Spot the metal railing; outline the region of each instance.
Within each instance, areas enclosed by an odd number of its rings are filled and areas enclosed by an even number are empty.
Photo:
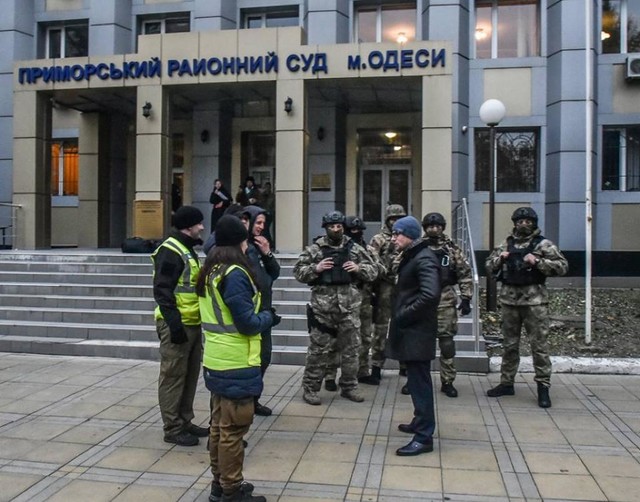
[[[8,203],[0,203],[0,249],[10,249],[15,248],[18,241],[17,237],[18,221],[18,213],[21,206],[19,205]]]
[[[479,277],[470,227],[467,202],[464,197],[460,203],[453,209],[453,223],[451,233],[451,238],[462,250],[471,266],[472,272],[473,294],[472,305],[472,333],[474,337],[474,349],[476,353],[480,352],[480,316]]]

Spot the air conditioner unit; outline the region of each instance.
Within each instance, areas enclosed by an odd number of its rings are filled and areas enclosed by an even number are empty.
[[[640,79],[640,54],[632,54],[627,57],[627,68],[626,79]]]

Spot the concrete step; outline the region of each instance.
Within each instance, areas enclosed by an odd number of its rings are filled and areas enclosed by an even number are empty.
[[[12,282],[0,283],[0,293],[5,294],[34,295],[34,296],[61,295],[101,297],[144,297],[153,298],[152,284],[142,285],[128,285],[124,288],[122,285],[110,284],[104,284],[97,281],[92,284],[64,282],[55,283],[43,282]]]
[[[87,249],[83,250],[77,249],[62,249],[58,250],[51,249],[47,250],[33,250],[29,251],[11,250],[0,250],[0,260],[5,261],[32,262],[31,261],[39,262],[65,263],[130,263],[149,264],[151,261],[150,254],[127,254],[115,249]]]
[[[132,285],[152,285],[152,274],[103,273],[62,273],[55,271],[38,272],[24,271],[4,271],[0,270],[0,283],[11,282],[16,282],[27,283],[31,282],[46,283],[65,283],[69,282],[77,284],[101,284],[127,286]]]
[[[8,272],[18,271],[19,272],[37,272],[60,273],[64,274],[69,273],[112,274],[144,274],[150,276],[154,273],[151,261],[145,264],[139,263],[108,263],[74,262],[58,262],[36,261],[23,262],[12,260],[0,260],[0,270]]]
[[[99,309],[103,310],[113,309],[120,310],[124,309],[135,310],[153,311],[156,305],[152,297],[119,297],[97,296],[50,295],[34,296],[29,295],[13,294],[8,294],[0,293],[0,305],[7,307],[11,306],[30,307],[40,307],[48,309],[57,308],[84,309]]]

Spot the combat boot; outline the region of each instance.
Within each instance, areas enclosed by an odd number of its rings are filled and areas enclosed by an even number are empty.
[[[408,384],[404,384],[401,389],[401,394],[404,395],[410,395],[410,390],[409,392]]]
[[[222,486],[214,481],[212,484],[211,492],[209,498],[209,502],[222,502],[223,492]],[[249,495],[253,493],[254,489],[254,485],[248,482],[243,482],[240,487],[240,490]]]
[[[364,396],[359,392],[360,391],[356,388],[348,390],[343,389],[340,394],[341,396],[354,402],[363,402],[364,400]]]
[[[252,492],[248,492],[244,491],[241,487],[232,494],[224,494],[221,499],[222,502],[266,502],[266,498],[263,496],[256,496],[252,495]]]
[[[448,382],[449,383],[442,383],[441,390],[441,392],[445,394],[447,397],[454,398],[458,397],[458,392],[456,388],[454,387],[452,383]]]
[[[335,380],[333,379],[329,379],[331,380],[325,380],[325,389],[328,391],[333,392],[337,391],[337,385]]]
[[[381,368],[373,366],[371,372],[371,374],[367,376],[358,378],[358,382],[369,385],[380,385],[381,377]]]
[[[303,392],[303,400],[307,403],[311,405],[319,405],[321,404],[321,400],[316,391],[315,391],[304,389]]]
[[[538,403],[539,407],[544,408],[548,408],[552,406],[549,394],[549,387],[541,383],[537,383],[538,397]]]
[[[493,388],[489,389],[486,394],[490,397],[498,397],[508,395],[510,396],[515,394],[513,385],[499,384]]]

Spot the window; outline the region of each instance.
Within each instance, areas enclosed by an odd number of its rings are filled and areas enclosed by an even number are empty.
[[[169,33],[190,32],[190,19],[189,15],[180,15],[173,17],[169,17],[161,19],[156,18],[152,19],[142,20],[141,34],[146,35]]]
[[[602,28],[601,32],[602,48],[602,53],[627,53],[640,52],[640,3],[636,0],[603,0],[602,5]],[[621,29],[621,27],[626,27],[626,29]]]
[[[539,55],[539,11],[538,0],[477,0],[475,12],[476,18],[475,36],[476,44],[476,59],[528,57]]]
[[[632,126],[630,127],[604,127],[603,134],[602,177],[602,190],[640,191],[640,126]]]
[[[292,6],[290,7],[276,8],[267,10],[245,9],[242,10],[242,26],[249,29],[258,28],[268,28],[294,26],[299,26],[299,13],[298,6]]]
[[[538,130],[501,130],[496,132],[497,158],[496,192],[538,192]],[[489,175],[489,129],[475,129],[475,146],[476,168],[475,191],[488,191],[490,182]]]
[[[70,139],[66,140],[57,140],[51,144],[51,192],[52,196],[78,196],[78,144],[77,139]]]
[[[88,55],[88,24],[75,24],[77,25],[59,26],[54,26],[47,28],[46,34],[46,58],[53,58],[84,57]]]
[[[392,42],[403,43],[415,40],[416,36],[416,11],[415,2],[410,3],[381,5],[376,6],[363,3],[356,5],[355,26],[354,31],[357,43],[372,42]]]

